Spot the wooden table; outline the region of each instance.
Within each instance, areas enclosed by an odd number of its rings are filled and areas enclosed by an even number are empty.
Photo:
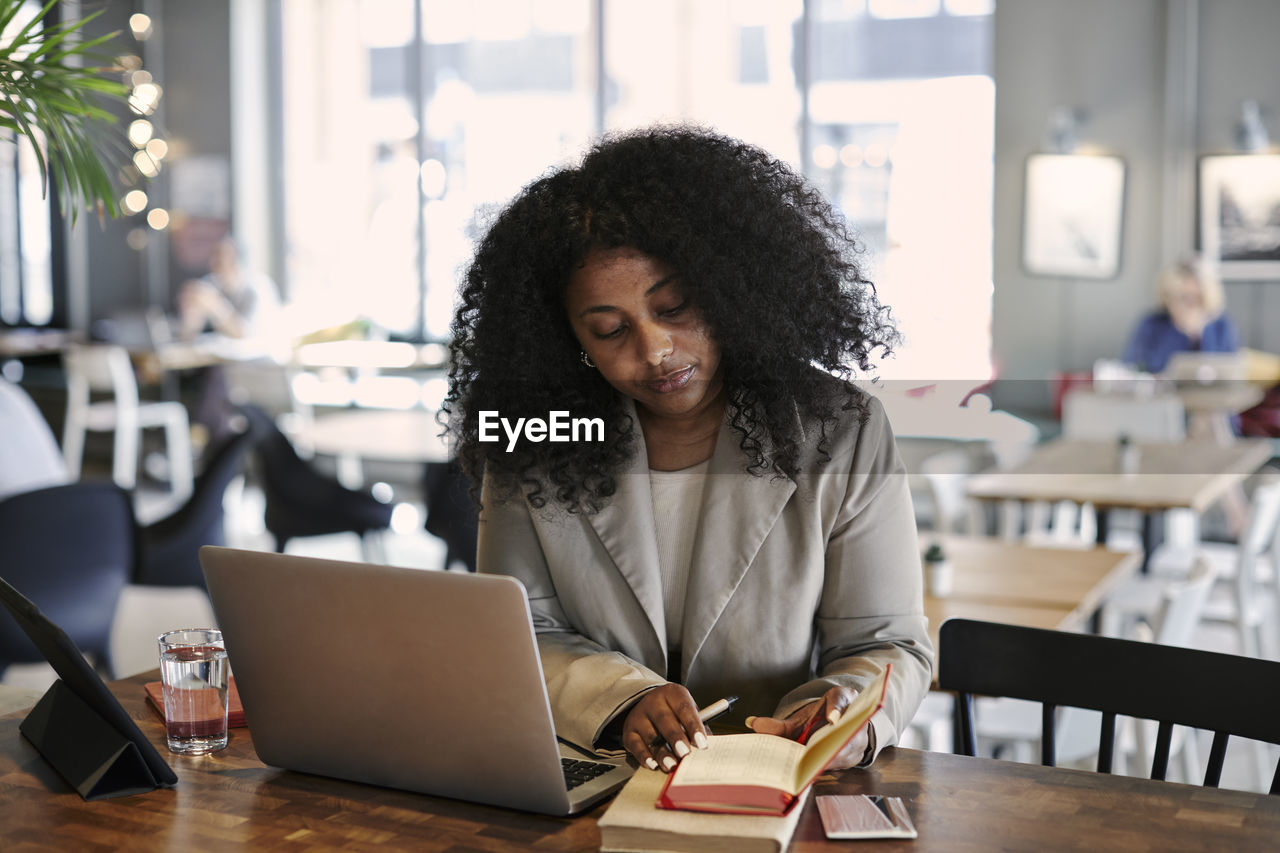
[[[181,780],[176,788],[87,804],[68,788],[18,732],[19,714],[0,719],[0,848],[26,850],[263,850],[360,849],[455,851],[593,851],[600,845],[596,821],[608,804],[576,819],[546,817],[279,770],[259,763],[246,729],[233,729],[229,749],[206,757],[167,756]],[[1021,849],[1272,850],[1280,833],[1280,798],[967,757],[890,748],[869,771],[848,771],[820,780],[816,793],[879,793],[904,797],[921,836],[914,843],[860,842],[856,849],[952,850]],[[150,672],[112,684],[113,691],[150,739],[163,751],[163,723],[144,703],[142,684],[158,676]],[[794,853],[851,850],[850,843],[825,842],[815,807],[808,805],[790,849]]]
[[[54,354],[59,354],[71,344],[82,338],[67,330],[35,328],[11,328],[0,331],[0,358],[20,358]]]
[[[953,565],[954,583],[952,592],[945,598],[933,598],[926,590],[925,607],[935,651],[938,647],[938,628],[948,618],[965,618],[1058,630],[1084,630],[1110,591],[1126,577],[1135,573],[1141,558],[1135,553],[1114,552],[1101,547],[1084,549],[1037,547],[995,538],[922,534],[922,545],[939,541]]]
[[[394,409],[350,408],[330,413],[316,415],[309,421],[303,421],[290,437],[300,446],[317,453],[335,457],[337,479],[347,488],[358,489],[364,485],[363,461],[367,460],[411,464],[444,463],[452,458],[450,447],[440,435],[441,428],[433,411],[425,409],[398,410]]]
[[[337,367],[379,370],[425,368],[439,369],[447,367],[448,351],[446,346],[436,343],[418,345],[405,342],[364,340],[336,340],[301,345],[294,352],[290,361],[297,367]]]
[[[890,748],[867,771],[844,771],[837,780],[817,783],[814,794],[863,793],[903,797],[920,836],[912,842],[826,842],[815,807],[810,804],[793,837],[789,853],[816,853],[835,850],[968,851],[1010,850],[1169,851],[1274,850],[1280,834],[1280,797],[1201,787],[941,753]]]
[[[1182,507],[1200,513],[1271,459],[1272,445],[1264,439],[1239,439],[1225,444],[1210,440],[1194,440],[1176,443],[1137,442],[1139,463],[1137,473],[1121,473],[1116,442],[1057,439],[1038,446],[1024,462],[1008,470],[978,474],[969,480],[968,495],[983,500],[1003,500],[1090,503],[1099,511],[1097,541],[1103,544],[1107,535],[1106,510],[1127,507],[1144,512],[1144,568],[1158,537],[1155,522],[1163,511]]]

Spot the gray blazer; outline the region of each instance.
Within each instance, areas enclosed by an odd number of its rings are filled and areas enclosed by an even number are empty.
[[[876,750],[895,742],[929,688],[933,655],[923,611],[920,557],[906,474],[881,404],[872,398],[870,419],[861,427],[852,413],[844,413],[829,439],[830,463],[818,463],[815,429],[806,433],[809,454],[795,479],[748,475],[735,431],[723,424],[710,465],[688,584],[680,672],[670,675],[688,688],[700,706],[726,695],[739,695],[733,719],[754,715],[783,716],[837,684],[860,689],[889,662],[894,666],[884,710],[875,718]],[[603,728],[641,693],[666,682],[667,640],[646,454],[642,445],[608,506],[594,514],[569,514],[558,508],[532,509],[521,499],[499,503],[485,495],[478,540],[478,571],[516,576],[527,589],[558,735],[581,746],[594,748]]]

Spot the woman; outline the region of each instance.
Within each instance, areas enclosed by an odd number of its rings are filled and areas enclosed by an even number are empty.
[[[219,241],[212,250],[209,263],[210,271],[206,276],[185,282],[177,298],[181,337],[188,340],[208,329],[230,338],[245,338],[269,334],[280,313],[280,300],[274,282],[266,276],[253,271],[242,264],[240,251],[234,238],[226,237]]]
[[[1190,257],[1162,271],[1158,281],[1158,288],[1161,310],[1150,313],[1140,321],[1125,350],[1123,360],[1149,373],[1161,373],[1174,353],[1188,351],[1218,352],[1231,353],[1240,348],[1237,328],[1223,309],[1224,296],[1221,283],[1211,267],[1200,257]]]
[[[455,322],[449,411],[460,458],[470,474],[484,473],[478,570],[514,575],[527,587],[558,734],[587,749],[623,748],[647,767],[668,769],[707,739],[696,709],[726,695],[741,697],[733,712],[757,731],[793,738],[839,713],[886,664],[894,664],[884,710],[838,757],[839,767],[866,764],[907,725],[930,684],[932,654],[924,617],[916,534],[904,469],[880,404],[849,384],[850,362],[868,371],[873,349],[889,349],[897,337],[857,263],[855,245],[831,207],[787,167],[754,147],[704,131],[667,127],[606,139],[575,168],[561,169],[529,185],[491,224],[467,273]],[[577,441],[551,441],[554,430],[519,431],[520,419],[554,420],[553,411],[583,424]]]

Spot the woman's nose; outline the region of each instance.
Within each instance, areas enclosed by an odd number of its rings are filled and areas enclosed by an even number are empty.
[[[645,362],[656,366],[661,364],[673,351],[674,347],[669,333],[656,324],[645,324],[637,337],[640,350],[639,355]]]

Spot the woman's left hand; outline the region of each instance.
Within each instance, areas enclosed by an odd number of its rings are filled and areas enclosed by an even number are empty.
[[[776,735],[798,741],[807,730],[810,737],[821,727],[835,722],[857,695],[857,691],[844,687],[831,687],[820,700],[802,706],[785,719],[766,717],[749,717],[746,724],[755,732]],[[862,762],[869,744],[867,725],[863,727],[836,756],[830,764],[828,769],[837,770],[857,766]]]

